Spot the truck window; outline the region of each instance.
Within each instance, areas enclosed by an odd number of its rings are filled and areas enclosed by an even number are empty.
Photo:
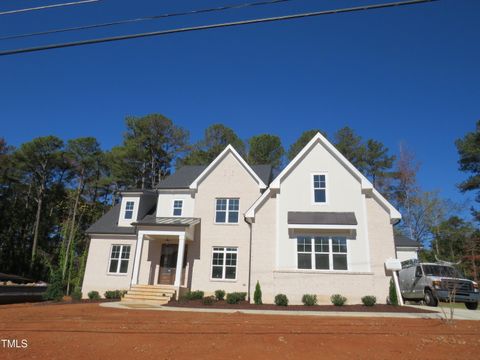
[[[423,276],[422,271],[420,266],[418,266],[416,267],[415,276],[417,277],[421,277]]]
[[[425,273],[427,276],[450,277],[462,277],[462,275],[455,269],[453,267],[441,265],[424,265],[424,269]]]

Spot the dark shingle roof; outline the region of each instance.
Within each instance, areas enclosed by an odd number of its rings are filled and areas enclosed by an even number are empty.
[[[288,212],[288,224],[299,224],[332,225],[357,225],[357,221],[354,212]]]
[[[206,169],[207,165],[187,165],[182,167],[177,170],[171,175],[161,181],[157,187],[159,189],[184,189],[189,188],[190,184]]]
[[[206,165],[185,165],[177,170],[177,171],[163,180],[157,187],[159,189],[188,189],[190,185],[207,167]],[[272,179],[272,165],[254,165],[251,166],[253,170],[264,183],[268,186],[268,185]]]
[[[418,247],[422,246],[418,242],[403,235],[397,234],[395,234],[394,237],[394,242],[396,247]]]
[[[253,170],[263,182],[264,184],[268,186],[272,180],[273,179],[272,174],[272,166],[270,165],[252,165],[251,167]]]
[[[105,214],[96,222],[87,229],[86,233],[91,234],[127,234],[125,235],[135,234],[135,227],[122,227],[118,226],[118,222],[120,209],[120,204],[117,204]]]

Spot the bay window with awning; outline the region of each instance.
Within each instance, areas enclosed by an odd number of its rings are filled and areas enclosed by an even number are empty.
[[[348,243],[350,239],[354,239],[356,235],[357,225],[357,221],[354,212],[288,212],[288,227],[292,237],[296,239],[297,261],[297,269],[302,270],[335,271],[349,271],[349,247]]]

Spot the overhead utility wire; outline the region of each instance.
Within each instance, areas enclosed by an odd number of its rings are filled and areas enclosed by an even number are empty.
[[[0,56],[12,55],[15,54],[41,51],[61,48],[72,47],[125,40],[137,38],[149,37],[196,31],[219,28],[239,26],[268,22],[281,21],[326,15],[377,9],[399,6],[410,5],[439,1],[440,0],[414,0],[410,1],[405,1],[362,6],[329,10],[273,17],[239,21],[181,28],[151,32],[102,38],[93,39],[74,42],[62,43],[48,45],[42,46],[9,50],[0,52]]]
[[[82,26],[49,30],[47,31],[12,35],[0,37],[0,40],[8,40],[28,37],[75,31],[97,28],[108,27],[132,23],[152,20],[156,20],[164,18],[174,17],[197,14],[221,11],[257,6],[269,5],[279,3],[288,2],[293,0],[272,0],[266,1],[223,6],[211,8],[194,10],[182,12],[163,14],[145,17],[115,21],[103,23]]]
[[[0,12],[0,15],[3,15],[20,13],[32,11],[42,10],[52,8],[63,7],[68,6],[79,5],[89,3],[98,2],[102,0],[81,0],[83,1],[79,1],[64,3],[56,4],[40,6],[36,7],[20,9],[5,11]]]

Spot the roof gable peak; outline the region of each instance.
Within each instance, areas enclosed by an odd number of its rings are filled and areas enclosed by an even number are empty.
[[[247,163],[239,153],[235,149],[231,144],[228,144],[224,150],[220,153],[190,185],[190,189],[196,190],[200,182],[229,154],[232,154],[237,160],[254,179],[258,184],[261,189],[266,189],[267,187],[266,185],[255,172]]]

